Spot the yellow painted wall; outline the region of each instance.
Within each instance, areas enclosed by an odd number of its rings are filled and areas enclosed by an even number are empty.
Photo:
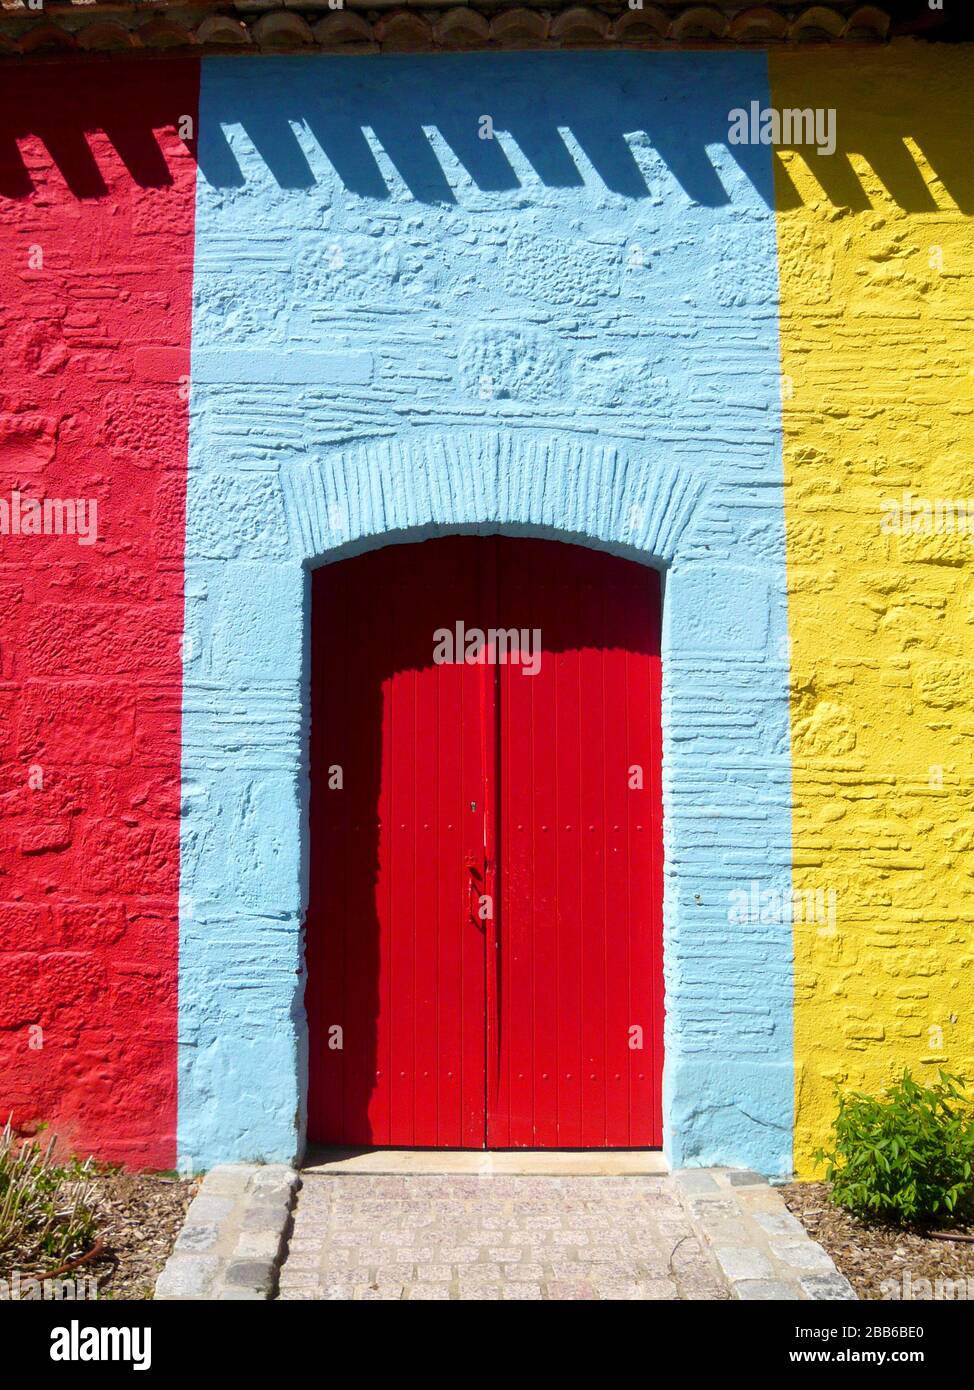
[[[774,105],[836,109],[838,149],[830,158],[805,150],[779,151],[777,165],[786,504],[792,657],[795,888],[835,889],[836,924],[795,928],[796,1168],[807,1177],[834,1114],[834,1084],[877,1090],[907,1063],[923,1078],[943,1067],[974,1075],[974,48],[904,43],[885,50],[779,54],[769,58]],[[901,500],[905,490],[924,500],[972,499],[966,534],[884,531],[883,500]]]

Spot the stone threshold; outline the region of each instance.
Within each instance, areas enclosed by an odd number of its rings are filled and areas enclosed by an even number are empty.
[[[414,1175],[440,1175],[445,1174],[499,1176],[525,1175],[550,1176],[654,1176],[667,1174],[670,1168],[659,1150],[459,1150],[311,1148],[302,1165],[302,1171],[311,1174]]]

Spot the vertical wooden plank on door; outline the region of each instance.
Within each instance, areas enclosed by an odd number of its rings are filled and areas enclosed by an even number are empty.
[[[531,719],[512,707],[508,672],[498,667],[495,672],[497,711],[496,785],[493,793],[499,873],[492,967],[495,989],[488,1015],[488,1082],[487,1147],[514,1148],[523,1129],[516,1117],[532,1115],[534,1106],[533,1031],[527,1024],[533,968],[531,936],[507,910],[510,897],[529,904],[534,882],[533,844],[529,825],[521,821],[516,797],[504,797],[500,789],[513,784],[511,766],[531,767]],[[507,556],[503,554],[499,538],[492,538],[494,561],[492,572],[493,586],[488,612],[494,627],[502,621],[502,598],[507,581]]]
[[[389,849],[389,898],[385,923],[389,948],[390,1015],[388,1021],[390,1089],[390,1133],[400,1136],[395,1142],[410,1145],[421,1142],[415,1120],[416,1059],[415,1054],[416,1008],[414,973],[417,928],[414,883],[416,852],[415,800],[415,738],[418,643],[422,641],[422,621],[418,611],[420,570],[411,567],[408,587],[404,592],[398,554],[390,549],[383,554],[394,563],[386,584],[386,604],[393,615],[389,637],[390,672],[384,687],[390,753],[383,770],[383,822],[389,827],[383,838]],[[426,659],[432,660],[431,644]]]
[[[642,1047],[623,1045],[623,1030],[616,1030],[611,1046],[629,1062],[628,1096],[617,1099],[609,1143],[627,1142],[633,1146],[659,1146],[662,1142],[662,1109],[661,1084],[663,1041],[662,904],[663,887],[662,838],[661,667],[658,652],[660,625],[660,584],[656,573],[635,571],[630,577],[637,592],[623,608],[626,624],[625,641],[627,762],[635,771],[627,778],[629,919],[627,971],[630,995],[628,1027],[640,1030],[630,1039]],[[648,928],[639,905],[652,904]],[[613,1138],[628,1133],[628,1140]]]
[[[556,1043],[557,1086],[553,1143],[570,1149],[581,1145],[583,1045],[581,1028],[584,982],[582,959],[584,944],[580,849],[580,767],[583,754],[580,721],[579,652],[573,635],[586,578],[583,562],[589,552],[572,555],[573,565],[564,566],[560,548],[553,553],[539,551],[534,561],[539,575],[538,624],[544,648],[543,662],[551,664],[554,685],[552,743],[549,750],[554,765],[549,769],[539,767],[539,775],[553,779],[554,801],[552,822],[549,831],[556,867],[557,891],[554,916],[544,927],[550,937],[546,950],[555,967],[557,1014],[553,1021]]]
[[[505,1019],[502,1010],[503,985],[500,946],[500,885],[501,857],[499,839],[499,791],[501,776],[499,757],[499,732],[500,710],[499,666],[489,660],[490,652],[485,650],[483,664],[479,667],[481,762],[483,781],[479,810],[481,818],[482,854],[481,871],[473,885],[475,909],[478,900],[486,910],[476,924],[482,934],[485,956],[485,1003],[484,1058],[486,1089],[486,1103],[482,1121],[482,1141],[485,1147],[489,1144],[488,1123],[492,1095],[495,1099],[510,1082],[500,1074]],[[500,537],[486,537],[477,542],[478,577],[476,626],[487,636],[498,621],[498,586]]]
[[[456,787],[456,812],[453,822],[459,830],[456,866],[460,911],[461,981],[460,995],[462,1051],[458,1059],[461,1088],[461,1142],[464,1147],[484,1148],[486,1140],[487,1074],[486,1054],[488,977],[488,925],[477,917],[477,903],[481,891],[487,891],[484,821],[489,812],[490,775],[484,722],[490,712],[485,707],[485,667],[460,663],[455,668],[460,690],[461,733],[460,760],[455,777],[443,766],[451,787]],[[462,560],[463,585],[451,608],[452,623],[462,620],[465,632],[479,623],[483,604],[482,551],[475,538],[457,537],[450,542]],[[440,625],[450,627],[449,618]]]
[[[505,625],[538,633],[543,655],[536,676],[525,675],[522,667],[511,668],[509,678],[514,693],[528,689],[532,749],[531,776],[520,795],[519,819],[530,828],[534,842],[534,902],[530,926],[534,963],[530,1015],[524,1025],[533,1029],[535,1100],[534,1115],[524,1118],[520,1143],[543,1148],[562,1147],[559,1131],[559,1103],[561,1087],[572,1084],[571,1073],[575,1070],[571,1052],[563,1058],[565,1038],[577,1029],[577,978],[561,969],[560,953],[570,954],[572,943],[558,934],[559,913],[565,902],[560,881],[558,675],[557,616],[552,610],[552,593],[560,555],[537,541],[511,541],[509,551],[509,585],[503,606]],[[524,622],[517,621],[516,596],[520,574],[526,575],[530,606]]]
[[[649,582],[649,571],[602,556],[600,579],[599,663],[601,668],[601,695],[590,716],[604,729],[603,796],[604,813],[602,915],[604,923],[602,981],[606,1003],[598,1020],[592,1018],[593,1044],[602,1048],[605,1073],[599,1094],[592,1087],[591,1110],[587,1118],[588,1142],[626,1148],[631,1142],[630,1122],[639,1123],[630,1111],[630,1029],[633,1013],[649,998],[650,980],[633,977],[630,940],[648,932],[646,920],[653,905],[641,895],[634,880],[631,852],[640,848],[632,843],[630,817],[632,798],[639,794],[629,788],[629,768],[646,757],[640,738],[649,725],[650,703],[630,702],[629,678],[643,659],[629,648],[638,624],[646,621],[644,584]],[[645,1061],[646,1052],[637,1052],[638,1060]]]
[[[400,909],[412,916],[413,1037],[415,1134],[433,1135],[433,1144],[458,1144],[450,1118],[439,1110],[439,1053],[446,1039],[440,1039],[440,939],[443,934],[439,919],[438,862],[440,770],[442,764],[450,776],[459,765],[455,745],[457,731],[440,725],[439,704],[444,671],[432,661],[438,607],[437,576],[429,553],[423,546],[414,547],[414,615],[417,632],[417,651],[409,653],[415,690],[411,753],[414,797],[410,818],[413,826],[413,901]]]
[[[501,1056],[497,1067],[501,1082],[488,1115],[488,1142],[491,1147],[535,1147],[539,1123],[554,1133],[557,1086],[557,1002],[556,959],[549,953],[553,939],[542,927],[555,908],[556,875],[549,828],[555,808],[551,758],[537,731],[553,721],[553,669],[549,661],[536,676],[523,676],[519,664],[498,667],[500,702],[500,773],[501,881],[498,965]],[[532,630],[536,624],[538,595],[533,552],[514,540],[498,542],[497,627]],[[535,771],[540,766],[548,776],[540,784]]]
[[[581,1000],[579,1018],[582,1054],[582,1100],[579,1143],[584,1147],[605,1147],[606,1141],[605,1119],[607,1100],[606,1042],[613,1004],[607,975],[609,938],[624,934],[625,915],[612,914],[608,886],[621,867],[624,885],[625,865],[615,857],[618,837],[610,783],[614,771],[611,751],[618,711],[611,686],[612,653],[605,648],[611,636],[611,601],[606,591],[615,558],[593,550],[577,558],[581,592],[578,596],[575,638],[579,648],[579,706],[577,738],[582,753],[580,777],[583,785],[582,815],[587,843],[586,872],[581,896],[580,961]]]
[[[431,665],[429,674],[435,687],[435,700],[431,701],[434,743],[417,751],[429,760],[433,776],[433,804],[423,809],[423,823],[432,825],[433,873],[436,892],[436,1008],[426,1015],[426,1030],[437,1038],[436,1073],[437,1146],[469,1147],[464,1121],[464,1011],[468,987],[465,960],[465,934],[461,929],[449,930],[451,905],[459,916],[463,911],[461,781],[469,735],[464,708],[465,683],[462,670],[454,665]],[[444,604],[431,593],[429,605],[430,633],[453,622],[453,605],[447,592]],[[429,565],[428,579],[437,586],[436,565]],[[456,981],[456,989],[449,989],[449,981]]]

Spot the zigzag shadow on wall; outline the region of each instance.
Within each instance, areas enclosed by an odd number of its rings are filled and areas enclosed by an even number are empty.
[[[513,146],[545,188],[580,188],[594,173],[610,192],[635,200],[660,196],[655,169],[662,163],[693,203],[714,208],[733,201],[710,152],[723,146],[767,206],[787,210],[802,205],[802,195],[780,160],[771,161],[767,146],[728,145],[728,103],[768,99],[762,55],[663,54],[667,81],[656,88],[648,78],[660,54],[564,54],[427,56],[429,81],[417,82],[414,58],[336,59],[354,79],[338,87],[292,80],[288,62],[307,72],[305,60],[257,59],[276,79],[263,84],[217,82],[207,94],[206,128],[198,150],[201,175],[214,188],[243,188],[253,168],[232,149],[226,130],[238,125],[280,189],[312,188],[319,180],[295,131],[302,127],[320,148],[346,192],[375,200],[391,199],[398,178],[419,203],[449,205],[457,202],[455,162],[481,193],[516,193],[523,183],[506,150]],[[88,143],[93,130],[104,132],[132,180],[142,188],[165,188],[173,177],[156,133],[181,121],[191,62],[140,66],[138,82],[108,85],[101,67],[71,74],[70,99],[53,99],[58,68],[12,70],[0,100],[0,197],[23,199],[37,190],[21,145],[38,139],[75,198],[110,197],[110,177]],[[836,107],[838,147],[831,157],[801,150],[826,200],[839,207],[865,211],[873,203],[849,156],[864,158],[892,201],[908,213],[936,212],[939,208],[908,142],[914,144],[950,198],[964,213],[974,213],[974,173],[961,116],[919,93],[908,107],[900,94],[881,115],[852,105],[849,72],[830,73],[819,63],[790,77],[790,100]],[[525,57],[548,65],[549,80],[535,88]],[[484,115],[501,138],[481,139]],[[637,159],[634,143],[648,150],[648,160]],[[35,151],[29,163],[45,178]]]
[[[707,149],[727,141],[726,80],[711,82],[705,67],[668,65],[665,91],[653,91],[642,54],[565,54],[437,56],[423,60],[428,81],[417,82],[415,59],[343,59],[353,78],[339,89],[270,83],[257,94],[227,87],[209,93],[211,123],[200,149],[201,176],[215,188],[245,187],[247,175],[225,135],[228,127],[239,126],[277,184],[284,189],[312,188],[319,180],[295,131],[302,127],[318,145],[346,191],[382,201],[393,197],[397,178],[419,203],[452,205],[458,201],[451,159],[480,192],[502,194],[521,190],[522,180],[506,150],[513,145],[542,186],[559,189],[584,186],[587,163],[610,192],[635,200],[659,195],[634,154],[633,137],[652,148],[651,162],[664,164],[694,202],[719,207],[731,201]],[[743,147],[730,151],[769,206],[773,200],[768,151]],[[739,71],[755,75],[742,83],[742,98],[758,84],[758,65],[751,61]],[[702,55],[718,63],[724,75],[730,70],[726,56]],[[490,119],[494,138],[484,138],[484,119]]]
[[[74,197],[80,200],[107,198],[120,160],[128,177],[140,188],[161,189],[173,184],[173,174],[156,132],[177,128],[196,103],[187,97],[196,87],[196,69],[193,64],[181,63],[141,65],[134,74],[130,68],[124,82],[106,80],[115,70],[102,65],[81,69],[73,63],[66,73],[54,66],[6,69],[0,93],[0,198],[28,198],[46,178],[44,152]],[[90,141],[96,131],[113,147],[112,169],[101,166]]]
[[[884,199],[870,194],[856,170],[853,160],[864,160],[889,199],[906,214],[943,212],[928,184],[924,172],[906,141],[913,143],[940,184],[962,213],[974,215],[974,165],[957,128],[936,112],[893,123],[880,133],[865,121],[862,112],[837,107],[839,136],[835,153],[829,157],[802,148],[788,147],[801,157],[820,188],[825,200],[835,206],[856,212],[869,210]],[[778,211],[791,211],[804,205],[805,200],[780,158],[775,161],[776,202]]]

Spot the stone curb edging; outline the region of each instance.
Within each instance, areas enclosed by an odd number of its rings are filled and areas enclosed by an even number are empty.
[[[690,1218],[703,1246],[711,1252],[735,1300],[856,1300],[856,1293],[822,1246],[811,1239],[804,1227],[788,1210],[781,1195],[759,1174],[746,1170],[722,1169],[685,1169],[673,1175]]]
[[[154,1296],[156,1300],[271,1300],[276,1293],[278,1277],[292,1222],[292,1212],[300,1182],[298,1172],[286,1165],[229,1164],[216,1166],[203,1177],[171,1255],[157,1281]]]

